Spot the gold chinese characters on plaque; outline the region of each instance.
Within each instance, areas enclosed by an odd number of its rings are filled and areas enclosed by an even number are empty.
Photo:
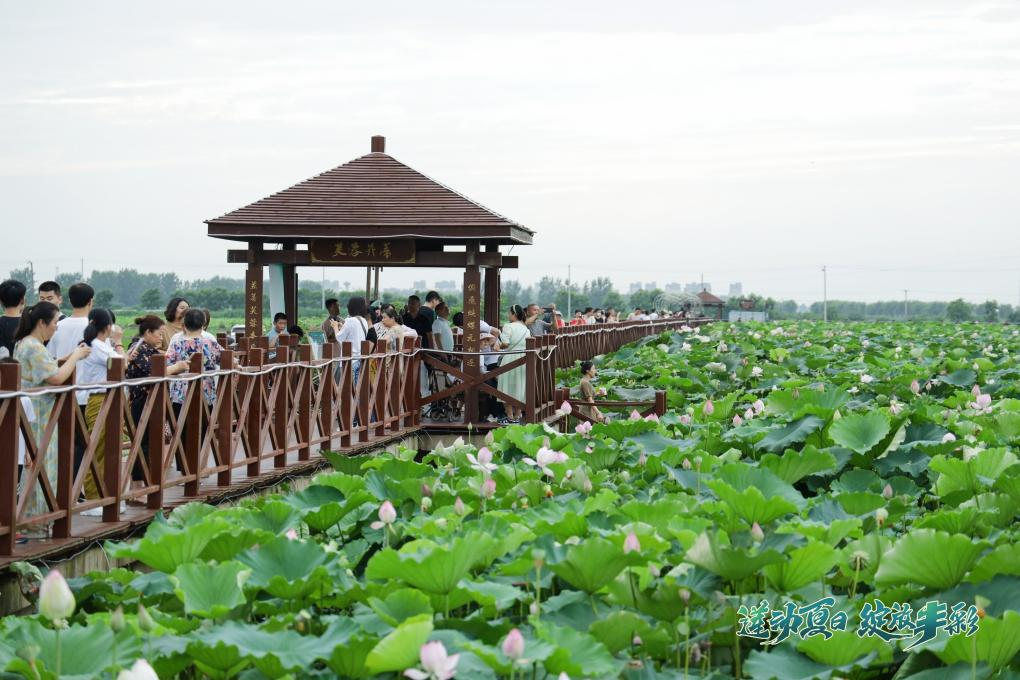
[[[310,261],[315,264],[391,265],[398,264],[414,264],[416,260],[416,247],[413,239],[314,239],[309,242]]]

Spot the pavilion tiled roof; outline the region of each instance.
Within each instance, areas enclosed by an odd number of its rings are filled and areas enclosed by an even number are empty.
[[[510,234],[516,242],[530,243],[531,230],[487,208],[384,153],[384,143],[381,137],[374,137],[372,152],[244,207],[207,221],[210,235],[227,237],[241,235],[258,236],[265,229],[265,235],[322,236],[326,227],[333,234],[356,231],[367,235],[366,229],[379,228],[381,233],[431,237],[443,235],[472,238]]]
[[[725,302],[720,298],[711,293],[706,290],[703,290],[697,293],[698,298],[701,300],[702,304],[715,305],[725,305]]]

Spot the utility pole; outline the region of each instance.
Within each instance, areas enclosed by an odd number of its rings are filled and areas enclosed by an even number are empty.
[[[823,278],[823,322],[827,322],[827,269],[824,264],[822,268]]]
[[[572,265],[568,265],[567,288],[567,308],[566,321],[568,322],[573,319],[571,306],[572,304],[572,290],[571,279]]]
[[[35,285],[34,270],[34,266],[32,261],[31,260],[27,260],[29,267],[30,273],[30,277],[32,284],[33,288]]]
[[[908,320],[908,290],[904,288],[904,321]]]

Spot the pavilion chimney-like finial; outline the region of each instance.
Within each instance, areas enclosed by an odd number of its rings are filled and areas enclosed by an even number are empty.
[[[376,135],[371,137],[371,151],[374,153],[385,153],[385,137],[380,135]]]

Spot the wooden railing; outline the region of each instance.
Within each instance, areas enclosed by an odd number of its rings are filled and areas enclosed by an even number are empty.
[[[0,557],[42,555],[38,547],[16,547],[15,533],[51,525],[50,553],[59,545],[69,549],[124,522],[175,504],[279,479],[298,467],[315,465],[321,450],[349,452],[405,436],[431,424],[422,422],[422,409],[437,401],[460,396],[465,410],[462,419],[450,427],[492,426],[477,419],[477,396],[484,393],[523,409],[525,423],[552,419],[563,398],[556,384],[555,370],[615,350],[642,337],[700,321],[669,320],[570,328],[528,340],[525,349],[488,374],[464,370],[464,360],[481,356],[459,354],[460,361],[421,348],[418,339],[406,338],[400,347],[363,343],[360,358],[355,358],[350,343],[323,345],[321,358],[313,358],[311,348],[289,337],[270,361],[267,338],[240,338],[235,349],[222,349],[219,371],[203,372],[201,355],[193,356],[187,373],[167,377],[165,361],[153,361],[150,379],[125,379],[125,359],[112,359],[105,384],[75,386],[73,373],[64,385],[21,390],[21,369],[17,363],[0,363]],[[517,400],[484,382],[522,365],[526,371],[525,401]],[[419,395],[421,363],[453,376],[457,382],[424,398]],[[78,390],[105,388],[95,425],[89,429],[75,398]],[[34,415],[44,424],[37,438],[19,398],[52,395],[52,408]],[[137,420],[133,416],[126,389],[144,384],[149,390]],[[183,400],[175,411],[168,388],[174,380],[186,385]],[[215,398],[208,404],[202,393],[202,381],[214,381]],[[79,500],[89,475],[95,480],[95,497]],[[27,463],[18,483],[18,450],[24,441]],[[36,491],[41,494],[43,510],[30,513]],[[82,517],[81,512],[102,507],[102,518]],[[129,485],[136,464],[141,470],[140,485]],[[143,508],[122,510],[122,501],[142,504]],[[76,448],[84,453],[76,465]]]

